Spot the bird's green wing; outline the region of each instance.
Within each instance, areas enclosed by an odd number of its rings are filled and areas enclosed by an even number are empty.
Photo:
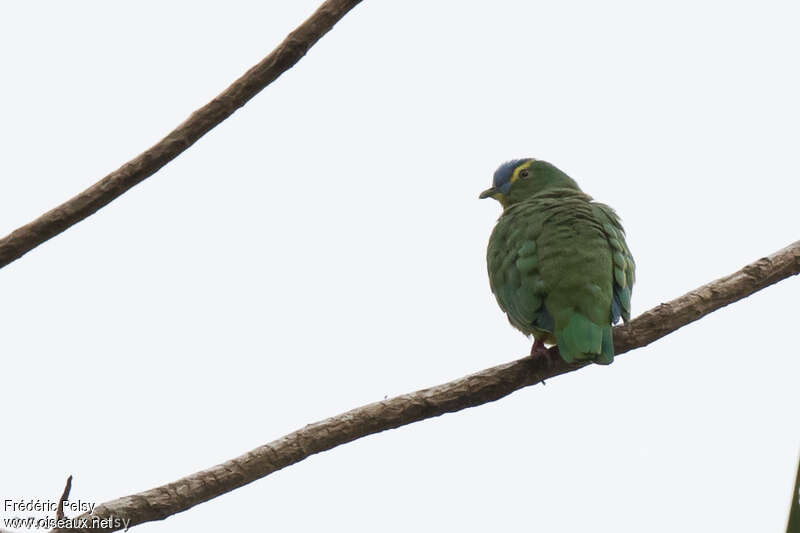
[[[518,211],[504,216],[495,228],[490,239],[487,255],[487,261],[491,288],[500,306],[507,314],[512,325],[526,334],[532,334],[544,341],[552,342],[547,334],[553,330],[553,318],[543,305],[547,292],[545,283],[540,273],[536,239],[542,228],[542,217],[535,214]]]
[[[604,204],[594,202],[592,206],[596,217],[602,224],[603,230],[612,249],[614,275],[613,296],[611,314],[611,324],[617,323],[621,317],[626,323],[630,318],[632,288],[635,281],[635,262],[625,240],[625,233],[618,217],[612,208]]]

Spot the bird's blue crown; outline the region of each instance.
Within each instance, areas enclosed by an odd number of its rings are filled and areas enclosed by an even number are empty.
[[[516,159],[505,162],[495,171],[493,178],[493,186],[499,190],[504,194],[507,194],[511,184],[510,181],[514,171],[521,163],[529,160],[529,158],[523,159]]]

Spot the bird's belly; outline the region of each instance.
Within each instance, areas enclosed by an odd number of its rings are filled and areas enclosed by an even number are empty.
[[[551,331],[545,330],[531,326],[530,329],[534,339],[542,342],[549,345],[555,345],[556,343],[555,337]]]

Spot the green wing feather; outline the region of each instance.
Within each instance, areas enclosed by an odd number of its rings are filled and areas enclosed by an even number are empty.
[[[635,262],[625,240],[625,232],[615,211],[607,205],[599,203],[593,203],[593,208],[598,219],[602,222],[604,232],[613,251],[614,278],[612,310],[611,323],[616,323],[621,317],[626,323],[630,320],[632,288],[635,281]]]
[[[502,223],[498,223],[491,235],[487,256],[490,285],[499,305],[507,314],[509,321],[514,327],[543,341],[553,343],[552,332],[552,318],[543,305],[547,290],[539,269],[539,260],[536,241],[541,230],[543,220],[540,214],[534,211],[511,208],[506,212]]]

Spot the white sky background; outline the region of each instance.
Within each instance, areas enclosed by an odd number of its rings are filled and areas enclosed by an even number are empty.
[[[67,474],[75,474],[72,496],[97,503],[150,488],[221,462],[312,422],[360,405],[440,383],[523,356],[531,343],[508,325],[488,289],[485,246],[500,206],[477,198],[501,161],[527,155],[552,161],[621,215],[639,268],[633,303],[635,315],[798,240],[800,120],[799,13],[794,2],[387,2],[365,0],[314,47],[298,65],[167,167],[98,213],[0,271],[3,411],[0,498],[57,499]],[[800,442],[797,300],[800,278],[780,283],[603,367],[593,367],[528,388],[500,401],[366,438],[319,455],[161,523],[138,526],[141,531],[486,531],[783,531]],[[318,0],[276,2],[21,2],[4,4],[0,16],[3,118],[0,127],[0,233],[5,234],[80,191],[150,146],[259,60],[317,7]]]

